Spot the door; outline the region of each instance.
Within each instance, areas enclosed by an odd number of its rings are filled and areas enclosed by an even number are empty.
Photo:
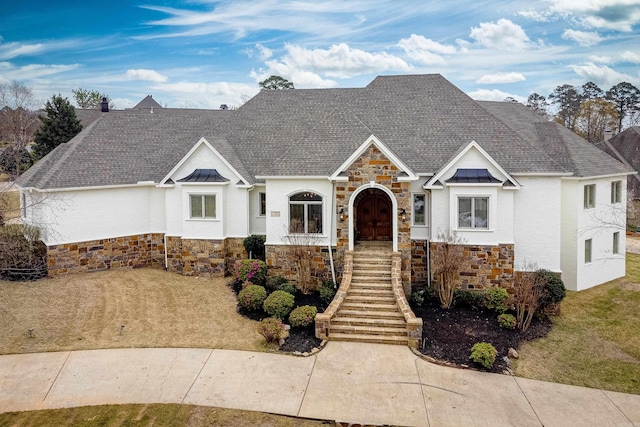
[[[376,190],[375,192],[371,192],[363,197],[359,202],[357,206],[357,225],[358,235],[360,240],[392,240],[392,229],[391,202],[386,194]]]

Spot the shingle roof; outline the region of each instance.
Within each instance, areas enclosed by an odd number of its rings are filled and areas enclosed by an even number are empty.
[[[363,88],[262,91],[236,111],[159,109],[153,112],[131,110],[106,112],[70,142],[58,148],[24,174],[18,184],[24,187],[56,188],[133,183],[162,179],[202,136],[250,183],[260,176],[330,176],[369,136],[374,135],[416,173],[435,173],[449,161],[456,152],[474,140],[509,173],[574,173],[579,176],[627,171],[620,164],[569,131],[536,115],[525,107],[512,103],[490,103],[474,101],[440,75],[380,76]]]

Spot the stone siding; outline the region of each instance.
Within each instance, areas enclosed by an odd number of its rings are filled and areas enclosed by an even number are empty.
[[[230,274],[232,266],[236,259],[246,258],[246,253],[242,244],[243,239],[208,240],[204,239],[183,239],[179,237],[167,236],[167,270],[189,276],[220,277]]]
[[[72,273],[90,272],[110,269],[152,267],[162,267],[164,263],[164,247],[163,234],[142,234],[136,235],[67,244],[53,245],[47,248],[48,275],[52,277]]]
[[[429,243],[425,240],[413,240],[411,243],[411,284],[417,286],[425,286],[428,282],[428,275],[427,260],[428,262],[427,252],[429,249]]]
[[[277,275],[281,275],[294,283],[297,282],[297,271],[295,261],[294,248],[286,245],[266,245],[265,248],[266,261],[270,276]],[[309,246],[312,258],[311,265],[311,276],[316,279],[319,285],[320,281],[327,280],[332,280],[331,264],[327,247],[319,246]],[[336,259],[336,255],[335,248],[332,248],[334,260],[334,266],[336,269],[336,281],[340,283],[343,263]]]
[[[460,288],[468,290],[477,289],[481,290],[491,287],[502,287],[508,289],[512,288],[512,280],[514,272],[514,244],[500,244],[496,246],[463,245],[463,261],[459,273]],[[431,242],[431,257],[443,243]],[[434,276],[433,280],[439,279]]]

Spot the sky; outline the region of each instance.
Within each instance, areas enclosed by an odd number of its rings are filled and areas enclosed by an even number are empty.
[[[378,75],[439,73],[475,99],[501,101],[510,96],[522,102],[533,92],[547,96],[560,84],[581,85],[591,80],[605,90],[624,80],[640,87],[640,0],[587,0],[497,1],[441,0],[437,1],[395,0],[131,0],[88,1],[0,0],[0,83],[17,81],[32,89],[36,101],[43,103],[57,93],[73,100],[71,89],[82,88],[108,94],[117,109],[132,107],[148,94],[166,108],[219,108],[222,103],[237,107],[259,91],[258,82],[274,74],[292,81],[296,88],[364,87]]]

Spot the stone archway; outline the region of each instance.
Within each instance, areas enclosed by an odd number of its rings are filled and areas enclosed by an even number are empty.
[[[393,241],[392,220],[393,216],[392,203],[388,195],[381,190],[376,188],[369,188],[359,193],[354,202],[354,208],[356,227],[356,240],[369,241]]]
[[[371,208],[377,208],[379,213],[381,207],[388,212],[388,214],[381,225],[379,217],[375,228],[388,227],[388,231],[383,231],[379,230],[375,237],[385,235],[389,238],[384,240],[392,241],[392,251],[398,251],[398,217],[397,213],[398,205],[393,193],[389,189],[382,185],[372,182],[367,185],[362,185],[353,192],[349,198],[348,209],[349,214],[348,219],[348,249],[353,250],[356,242],[360,237],[361,230],[357,228],[367,221],[361,218],[359,225],[357,218],[364,213],[364,207],[368,202],[369,206],[369,214],[373,215]],[[390,222],[387,226],[386,221],[387,217]],[[360,212],[358,212],[358,206],[360,206]],[[361,204],[364,200],[366,204]]]

